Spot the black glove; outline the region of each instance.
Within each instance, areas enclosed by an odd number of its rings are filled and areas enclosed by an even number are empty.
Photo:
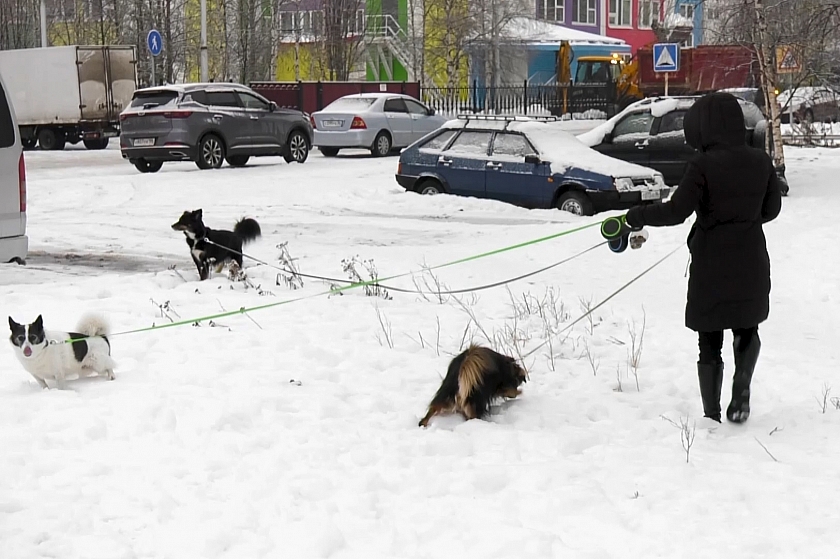
[[[604,238],[608,240],[612,240],[627,236],[632,232],[641,230],[642,226],[635,226],[628,220],[629,212],[626,215],[613,217],[608,218],[602,222],[601,229],[601,233]]]
[[[625,220],[627,224],[636,230],[640,230],[645,224],[643,214],[643,206],[635,206],[628,211],[625,216]]]

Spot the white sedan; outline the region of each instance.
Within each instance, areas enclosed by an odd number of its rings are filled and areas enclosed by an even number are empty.
[[[369,149],[374,156],[385,156],[407,146],[443,125],[449,119],[435,114],[434,110],[408,95],[388,93],[363,93],[341,97],[320,111],[312,113],[311,120],[314,130],[314,144],[326,157],[334,157],[342,148],[356,148]]]

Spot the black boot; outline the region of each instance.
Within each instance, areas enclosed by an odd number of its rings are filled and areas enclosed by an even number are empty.
[[[735,423],[744,423],[750,415],[750,385],[760,352],[761,344],[757,330],[753,330],[749,333],[744,335],[736,335],[733,343],[735,363],[735,371],[733,376],[732,399],[727,409],[726,415],[728,420]]]
[[[697,363],[700,391],[703,404],[704,416],[718,422],[721,422],[721,411],[720,402],[724,368],[723,363],[711,364]]]

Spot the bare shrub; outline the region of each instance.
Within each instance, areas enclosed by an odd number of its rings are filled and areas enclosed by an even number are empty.
[[[828,408],[828,405],[831,400],[830,398],[831,388],[828,384],[824,384],[822,390],[821,395],[822,395],[821,399],[818,398],[817,400],[820,406],[822,413],[825,414]]]
[[[304,283],[296,264],[296,259],[292,257],[288,249],[288,241],[277,245],[277,247],[280,251],[278,258],[280,266],[286,270],[286,272],[281,272],[276,275],[276,285],[284,284],[290,289],[296,290],[303,287]]]
[[[440,279],[428,266],[424,264],[418,280],[417,274],[412,276],[412,281],[419,295],[427,302],[434,302],[438,304],[444,304],[449,301],[450,295],[446,292],[450,290],[446,284],[442,283]]]
[[[644,337],[646,329],[646,315],[643,308],[643,317],[641,330],[638,329],[635,320],[628,324],[629,335],[630,339],[630,346],[628,349],[628,356],[627,363],[629,371],[633,374],[638,392],[640,389],[638,372],[641,362],[644,341]]]
[[[355,256],[350,259],[343,259],[341,262],[343,270],[354,283],[365,283],[363,289],[366,296],[379,297],[388,300],[393,299],[387,290],[378,285],[379,275],[376,267],[372,259],[364,260],[360,260],[358,256]],[[363,270],[369,279],[364,279],[361,274],[359,268]]]
[[[588,341],[585,338],[583,343],[584,347],[583,355],[587,360],[593,373],[593,376],[596,376],[600,366],[600,359],[593,354],[592,349]]]
[[[376,334],[377,341],[382,345],[386,345],[392,350],[394,347],[392,327],[390,322],[382,311],[376,305],[375,309],[378,321],[382,332]]]

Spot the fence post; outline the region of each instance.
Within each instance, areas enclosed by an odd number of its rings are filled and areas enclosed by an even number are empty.
[[[297,90],[298,110],[304,111],[304,95],[302,82],[300,79],[297,83]]]
[[[316,85],[316,106],[318,111],[323,110],[323,84],[319,78]]]
[[[523,114],[527,116],[528,112],[528,80],[525,78],[523,86]]]
[[[478,112],[477,88],[477,79],[474,79],[471,87],[472,89],[472,111],[474,114]]]

